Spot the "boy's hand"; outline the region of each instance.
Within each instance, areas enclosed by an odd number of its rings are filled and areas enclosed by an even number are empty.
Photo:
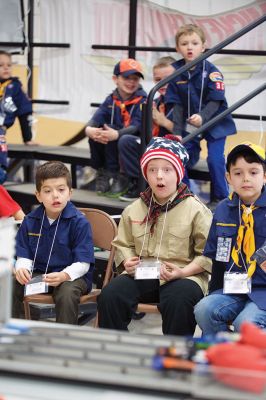
[[[18,282],[22,285],[24,285],[28,283],[31,279],[31,274],[29,270],[24,268],[19,268],[15,273],[15,277]]]
[[[167,120],[167,119],[164,113],[159,111],[155,106],[152,110],[152,114],[153,122],[160,126],[164,127]]]
[[[101,132],[104,130],[101,128],[87,126],[85,130],[85,132],[86,136],[95,141],[99,141],[96,139],[100,138],[101,134]]]
[[[260,266],[265,273],[266,271],[266,260],[261,264],[260,265]]]
[[[70,280],[70,276],[65,272],[61,271],[62,272],[55,272],[44,275],[43,276],[43,281],[47,283],[50,286],[56,287],[60,285],[63,282]]]
[[[135,271],[137,266],[139,263],[139,257],[135,256],[128,259],[124,260],[123,264],[125,269],[128,274],[128,275],[133,276],[135,275]]]
[[[202,124],[202,117],[198,114],[193,114],[187,121],[192,125],[196,127],[200,127]]]
[[[105,124],[104,125],[103,130],[102,130],[100,139],[99,141],[104,144],[107,144],[108,142],[117,140],[119,138],[119,134],[118,131],[112,128]]]
[[[170,281],[183,278],[183,274],[182,269],[178,267],[173,264],[168,262],[163,262],[165,263],[162,263],[160,271],[160,279],[167,281],[167,282]]]

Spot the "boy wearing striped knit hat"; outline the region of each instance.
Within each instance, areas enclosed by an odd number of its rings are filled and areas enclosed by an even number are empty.
[[[184,146],[170,135],[165,137],[154,137],[148,146],[140,161],[142,173],[149,185],[148,189],[140,195],[140,198],[131,204],[124,210],[119,224],[117,237],[113,243],[116,248],[116,264],[119,275],[114,279],[103,289],[98,301],[99,326],[103,328],[126,330],[138,303],[158,303],[158,308],[162,316],[162,329],[164,334],[185,335],[193,335],[196,324],[193,312],[194,305],[203,297],[207,290],[208,276],[211,271],[211,261],[202,255],[212,218],[211,213],[189,190],[182,180],[184,173],[184,167],[189,158]]]

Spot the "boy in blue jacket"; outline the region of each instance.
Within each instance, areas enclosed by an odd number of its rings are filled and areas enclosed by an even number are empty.
[[[11,56],[8,52],[0,50],[0,183],[4,182],[6,178],[7,160],[7,153],[6,130],[14,124],[16,117],[18,117],[20,124],[24,143],[28,145],[35,144],[32,140],[32,132],[31,128],[32,124],[32,105],[30,100],[24,92],[21,83],[17,77],[12,77],[12,63]]]
[[[169,107],[174,107],[173,117],[174,125],[173,133],[184,137],[198,128],[215,116],[227,109],[227,103],[225,97],[225,89],[223,77],[221,73],[213,64],[205,59],[190,70],[186,71],[169,83],[165,100]],[[225,165],[224,150],[226,137],[236,133],[236,127],[230,114],[203,133],[207,142],[208,152],[207,161],[214,189],[213,198],[214,204],[228,196],[228,186],[225,177]],[[172,65],[177,69],[199,57],[205,49],[205,35],[201,28],[192,24],[181,26],[176,35],[176,48],[183,58]],[[199,159],[200,149],[200,139],[197,138],[186,143],[185,146],[187,148],[190,158],[190,162],[186,168],[192,168]]]
[[[220,331],[227,331],[229,321],[239,333],[241,324],[245,321],[252,322],[264,330],[266,326],[266,259],[258,264],[253,256],[256,250],[262,247],[266,238],[266,193],[265,189],[266,177],[266,162],[264,149],[258,146],[248,142],[238,145],[232,149],[227,158],[227,179],[233,190],[229,197],[220,202],[216,208],[213,220],[204,251],[204,255],[213,260],[212,274],[210,284],[210,294],[199,302],[195,308],[196,319],[204,335],[209,334],[214,334]]]
[[[23,221],[16,238],[16,252],[17,260],[15,266],[15,278],[13,296],[13,317],[20,317],[25,286],[30,282],[32,276],[43,275],[43,281],[51,287],[55,304],[56,318],[57,322],[73,324],[77,324],[78,318],[78,308],[81,296],[89,292],[92,286],[92,275],[94,264],[94,253],[91,228],[89,223],[85,217],[70,201],[71,191],[71,177],[68,169],[62,162],[52,161],[39,166],[36,173],[36,196],[41,205],[26,216]]]
[[[145,102],[147,95],[140,85],[140,79],[144,78],[140,63],[133,59],[123,59],[115,65],[113,73],[113,79],[116,89],[104,101],[88,123],[85,132],[89,138],[89,142],[91,153],[91,166],[97,170],[96,183],[96,190],[98,194],[103,194],[109,197],[118,197],[127,191],[128,185],[128,179],[125,174],[120,173],[121,169],[119,157],[118,144],[121,138],[125,135],[130,135],[139,136],[141,127],[141,104]]]

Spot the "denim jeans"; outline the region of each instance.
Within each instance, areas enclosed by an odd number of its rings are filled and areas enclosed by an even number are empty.
[[[201,300],[194,308],[194,312],[197,323],[202,331],[203,335],[212,334],[222,331],[228,331],[228,322],[233,325],[236,332],[239,332],[241,324],[245,321],[252,322],[262,329],[266,329],[266,311],[259,309],[255,303],[251,301],[246,294],[236,295],[216,294],[215,293],[209,295]]]

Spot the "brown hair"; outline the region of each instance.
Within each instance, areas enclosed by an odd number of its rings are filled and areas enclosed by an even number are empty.
[[[153,71],[156,68],[161,68],[166,67],[172,64],[176,61],[176,59],[170,56],[165,56],[158,59],[153,66]]]
[[[178,30],[175,37],[176,45],[177,46],[178,46],[180,37],[185,34],[186,35],[190,35],[194,33],[196,33],[200,38],[203,44],[206,42],[206,37],[204,32],[199,26],[192,24],[188,24],[181,26]]]
[[[6,51],[2,50],[0,50],[0,57],[2,55],[6,55],[7,56],[11,59],[12,58],[11,54]]]
[[[49,161],[44,164],[37,167],[35,179],[36,188],[39,193],[43,184],[45,180],[50,179],[57,178],[61,178],[61,177],[66,179],[67,186],[68,186],[70,190],[72,186],[72,182],[70,173],[68,169],[63,162],[57,161]]]

